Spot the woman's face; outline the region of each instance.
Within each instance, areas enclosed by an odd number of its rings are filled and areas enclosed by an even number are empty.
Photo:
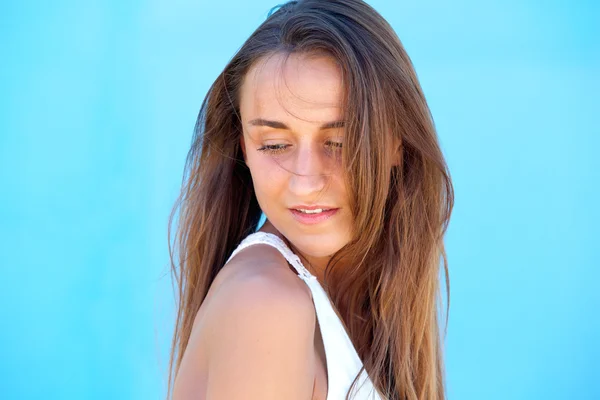
[[[323,268],[332,254],[349,242],[352,219],[348,204],[348,195],[341,168],[341,149],[344,130],[340,105],[343,87],[340,70],[333,60],[325,56],[291,54],[284,63],[285,55],[276,54],[258,61],[247,73],[240,91],[240,109],[243,132],[241,142],[246,163],[250,170],[256,195],[260,206],[267,218],[278,231],[285,236],[310,263],[313,268]],[[313,213],[308,213],[296,210],[316,207],[332,210]]]

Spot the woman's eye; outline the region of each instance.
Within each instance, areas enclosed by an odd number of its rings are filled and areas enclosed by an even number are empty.
[[[256,150],[260,151],[267,152],[274,154],[280,153],[281,152],[285,150],[290,145],[282,144],[277,144],[273,145],[265,145],[258,149]]]
[[[286,150],[291,145],[283,144],[276,144],[272,145],[264,145],[256,150],[266,152],[273,154],[277,154],[282,152]],[[329,141],[325,143],[329,147],[336,149],[341,149],[342,147],[342,143],[333,141]]]

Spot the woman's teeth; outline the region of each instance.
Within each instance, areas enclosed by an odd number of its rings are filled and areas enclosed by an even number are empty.
[[[321,213],[323,211],[328,211],[323,209],[306,210],[300,209],[298,209],[296,210],[305,213],[312,214]]]

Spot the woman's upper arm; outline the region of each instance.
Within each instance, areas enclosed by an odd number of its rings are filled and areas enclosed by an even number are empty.
[[[310,297],[305,290],[299,290],[298,281],[292,282],[268,276],[258,276],[225,286],[214,299],[205,320],[208,370],[206,400],[269,400],[290,399],[307,400],[311,398],[314,380],[314,343],[315,311]]]

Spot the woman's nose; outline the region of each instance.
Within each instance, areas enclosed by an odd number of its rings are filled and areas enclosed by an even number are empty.
[[[290,182],[289,180],[290,191],[299,199],[303,199],[308,200],[312,194],[319,193],[324,189],[328,173],[324,160],[322,160],[323,155],[318,150],[311,146],[306,145],[299,147],[290,167]]]

